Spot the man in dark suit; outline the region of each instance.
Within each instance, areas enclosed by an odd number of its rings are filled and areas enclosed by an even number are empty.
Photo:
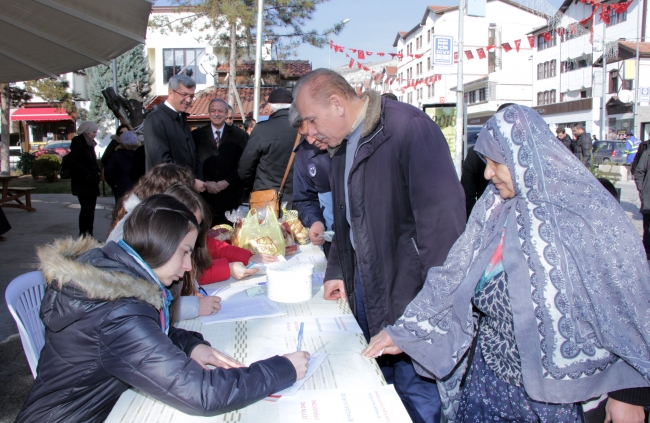
[[[230,223],[225,217],[225,212],[237,208],[242,203],[243,186],[237,174],[239,160],[248,140],[248,134],[239,128],[225,123],[228,115],[228,105],[222,98],[213,98],[210,102],[208,110],[211,123],[207,125],[196,129],[192,132],[200,165],[199,179],[203,179],[206,190],[203,195],[212,210],[213,218],[212,225]]]
[[[144,123],[144,140],[147,171],[161,163],[174,163],[191,169],[197,175],[201,172],[195,146],[190,129],[187,123],[187,111],[193,102],[196,85],[193,79],[184,74],[177,74],[170,78],[168,84],[168,97],[165,102],[147,116]],[[201,193],[205,188],[201,179],[196,178],[194,188]]]

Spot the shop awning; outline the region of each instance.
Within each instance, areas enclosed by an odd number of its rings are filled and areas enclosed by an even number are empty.
[[[50,121],[73,120],[63,109],[59,109],[48,107],[43,108],[24,108],[16,110],[11,116],[11,121]]]
[[[144,43],[152,0],[0,0],[0,83],[31,80],[46,77],[58,78],[58,75],[94,66],[98,64],[109,64],[111,60],[139,44]]]

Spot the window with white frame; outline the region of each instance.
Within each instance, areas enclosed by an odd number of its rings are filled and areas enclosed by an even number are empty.
[[[163,49],[163,83],[167,83],[169,79],[174,75],[182,73],[194,79],[197,84],[206,84],[206,76],[200,68],[199,63],[205,53],[205,49],[201,48],[178,48],[176,49]]]

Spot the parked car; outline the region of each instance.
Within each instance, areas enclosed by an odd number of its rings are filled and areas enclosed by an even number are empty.
[[[592,146],[592,154],[594,157],[594,162],[598,164],[625,164],[627,160],[626,145],[626,141],[611,140],[609,141],[595,141]]]
[[[10,146],[9,149],[10,158],[9,156],[10,166],[10,170],[16,170],[18,162],[19,162],[21,155],[21,147],[19,146]]]
[[[58,141],[56,142],[51,142],[47,144],[41,149],[34,152],[34,156],[38,157],[45,154],[57,154],[61,158],[70,153],[70,149],[71,141]]]
[[[482,125],[468,125],[467,128],[467,145],[468,149],[474,147],[480,131],[483,127]]]

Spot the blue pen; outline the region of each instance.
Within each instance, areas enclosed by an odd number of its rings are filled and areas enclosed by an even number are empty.
[[[250,262],[246,267],[247,268],[251,268],[253,267],[255,263],[254,262]]]
[[[304,327],[304,322],[301,322],[298,336],[298,340],[297,351],[300,351],[301,349],[302,339]]]
[[[209,294],[201,287],[197,288],[199,289],[199,292],[205,296],[209,296]]]

